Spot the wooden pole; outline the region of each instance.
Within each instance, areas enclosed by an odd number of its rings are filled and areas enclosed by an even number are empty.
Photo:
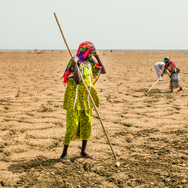
[[[157,84],[160,79],[161,77],[162,79],[161,75],[158,79],[148,91],[147,91],[145,95],[147,96],[147,95],[153,87]],[[170,73],[166,70],[165,72],[170,76]]]
[[[112,145],[107,133],[104,126],[100,115],[94,101],[86,84],[80,71],[78,67],[79,74],[82,81],[89,96],[98,116],[103,129],[108,141],[113,154],[116,161],[117,161],[117,158],[115,153],[112,147]],[[63,38],[67,48],[69,52],[71,57],[73,58],[72,52],[71,51],[69,47],[64,34],[59,23],[58,19],[56,15],[56,13],[54,13],[54,15],[56,19],[58,25]],[[120,163],[118,162],[116,164],[119,168]]]
[[[147,95],[153,87],[157,84],[161,77],[158,78],[158,79],[153,85],[146,93],[145,95],[147,96]]]

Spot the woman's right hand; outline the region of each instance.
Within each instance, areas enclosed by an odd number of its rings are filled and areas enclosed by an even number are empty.
[[[74,72],[73,79],[77,85],[78,84],[79,84],[81,80],[79,73],[79,72],[78,68],[77,63],[79,60],[80,59],[76,56],[75,55],[72,59],[72,60],[74,64],[73,67],[74,65]]]
[[[75,55],[72,59],[72,61],[76,64],[79,60],[80,59],[76,56]]]

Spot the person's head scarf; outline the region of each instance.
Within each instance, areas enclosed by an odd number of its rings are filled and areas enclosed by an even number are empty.
[[[88,41],[84,41],[86,42],[82,42],[79,46],[76,56],[78,56],[78,57],[80,61],[78,63],[78,67],[80,64],[80,62],[82,62],[87,58],[88,54],[91,50],[94,50],[94,53],[96,53],[96,50],[94,45],[92,45],[94,44]],[[70,75],[70,74],[74,72],[73,66],[73,62],[72,59],[71,59],[68,64],[65,71],[63,76],[60,78],[63,79],[64,84],[67,84],[68,83],[68,79]],[[93,65],[99,70],[103,69],[102,68],[92,57],[88,60],[92,65],[93,67]],[[94,83],[95,83],[97,79],[94,76]]]
[[[91,50],[94,50],[94,54],[96,52],[95,47],[93,44],[94,43],[88,42],[90,41],[86,41],[80,44],[76,55],[78,56],[81,62],[87,58],[88,54]]]
[[[165,57],[164,60],[165,65],[166,64],[170,62],[170,58],[169,57]],[[168,62],[165,62],[166,59]]]

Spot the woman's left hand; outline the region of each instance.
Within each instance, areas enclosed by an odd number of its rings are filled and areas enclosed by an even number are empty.
[[[96,51],[93,55],[93,56],[97,58],[98,57],[99,57]]]

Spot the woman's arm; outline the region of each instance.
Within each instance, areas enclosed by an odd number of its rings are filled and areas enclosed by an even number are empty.
[[[73,61],[74,73],[73,79],[76,84],[79,84],[81,80],[79,73],[79,72],[78,68],[77,63],[79,60],[80,59],[76,56],[71,60]]]
[[[166,70],[165,68],[161,75],[162,78],[163,76],[166,71]]]
[[[174,72],[171,72],[169,76],[169,78],[171,78]]]
[[[97,53],[94,54],[94,55],[97,60],[99,64],[102,68],[100,73],[102,74],[106,74],[106,71],[104,66]]]

